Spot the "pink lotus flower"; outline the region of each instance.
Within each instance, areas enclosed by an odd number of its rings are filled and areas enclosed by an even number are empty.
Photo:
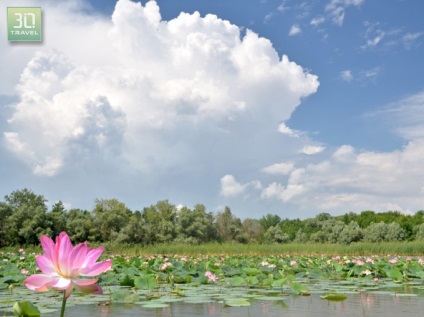
[[[89,293],[102,294],[102,288],[96,284],[98,278],[78,278],[86,276],[89,277],[95,276],[108,270],[112,264],[111,260],[100,262],[96,262],[103,251],[103,246],[96,249],[87,247],[87,242],[79,244],[74,248],[66,232],[62,232],[56,239],[56,245],[52,239],[46,236],[41,237],[41,244],[45,255],[37,256],[36,261],[37,265],[44,274],[35,274],[28,277],[24,282],[29,289],[41,292],[46,291],[52,288],[65,291],[64,296],[65,301],[71,294],[74,287],[84,293]]]

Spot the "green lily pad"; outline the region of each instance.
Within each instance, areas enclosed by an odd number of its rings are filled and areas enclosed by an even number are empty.
[[[244,299],[232,299],[224,301],[225,306],[234,307],[239,307],[250,306],[250,302],[248,300]]]
[[[325,299],[331,301],[343,301],[347,299],[347,296],[343,294],[327,294],[325,295],[321,295],[320,298]]]

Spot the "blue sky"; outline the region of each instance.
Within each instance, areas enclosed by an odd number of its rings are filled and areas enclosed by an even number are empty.
[[[117,198],[135,211],[165,198],[177,205],[205,204],[209,211],[220,211],[228,204],[237,216],[258,218],[267,213],[277,214],[284,218],[307,218],[324,211],[336,215],[348,212],[398,210],[410,214],[424,208],[424,73],[421,59],[424,54],[424,2],[409,0],[372,1],[368,0],[277,1],[171,0],[143,2],[98,0],[77,1],[4,0],[0,5],[0,14],[5,17],[7,6],[42,6],[44,41],[40,44],[7,42],[6,20],[0,20],[0,69],[0,195],[4,196],[17,189],[28,188],[44,196],[51,204],[61,199],[68,208],[92,209],[96,198]]]

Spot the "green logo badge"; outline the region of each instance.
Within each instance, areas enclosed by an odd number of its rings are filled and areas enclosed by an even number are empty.
[[[8,7],[7,10],[8,38],[9,41],[36,41],[40,42],[42,39],[41,35],[42,30],[41,11],[41,7]]]

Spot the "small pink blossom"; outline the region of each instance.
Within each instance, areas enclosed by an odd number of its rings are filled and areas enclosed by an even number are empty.
[[[266,261],[262,261],[260,264],[263,266],[267,266],[270,264]]]
[[[290,265],[293,266],[297,264],[298,263],[294,260],[292,260],[291,262],[290,260]]]
[[[219,262],[215,262],[214,265],[215,266],[220,266],[220,263]]]
[[[393,264],[394,264],[398,263],[398,259],[397,258],[393,258],[388,261]]]
[[[21,269],[20,273],[21,271],[21,274],[27,275],[29,272],[29,271],[25,269]]]
[[[172,265],[172,263],[168,262],[163,263],[162,265],[160,265],[159,269],[162,270],[166,270],[167,267],[171,267]]]
[[[269,264],[268,267],[270,268],[274,268],[277,266],[274,264]]]
[[[110,268],[112,264],[111,260],[96,262],[103,251],[103,246],[96,249],[88,247],[87,242],[79,244],[74,247],[71,242],[69,236],[63,231],[56,239],[56,243],[50,238],[46,236],[42,236],[40,240],[45,255],[37,256],[36,261],[37,265],[44,274],[34,274],[25,279],[24,283],[29,289],[41,292],[53,288],[66,291],[64,297],[66,300],[71,294],[73,289],[76,288],[82,292],[99,294],[103,293],[101,287],[96,284],[98,278],[78,278],[81,277],[92,277],[104,272]]]
[[[206,278],[207,277],[209,282],[216,282],[217,280],[217,276],[211,272],[210,271],[206,271],[205,274]]]
[[[364,262],[360,260],[356,260],[356,264],[359,266],[363,266],[365,263]]]
[[[363,271],[359,274],[362,275],[370,275],[373,273],[368,269]]]

